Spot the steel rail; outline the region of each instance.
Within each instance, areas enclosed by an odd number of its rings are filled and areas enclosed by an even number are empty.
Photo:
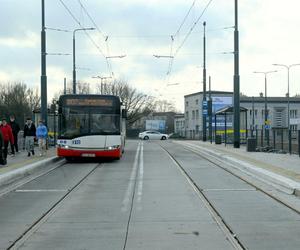
[[[21,235],[15,240],[11,243],[7,249],[7,250],[14,249],[19,249],[32,234],[43,224],[47,221],[47,220],[58,208],[69,196],[72,192],[76,190],[80,185],[82,183],[102,164],[98,164],[91,170],[75,184],[72,188],[68,190],[66,194],[64,195],[53,205],[41,216],[22,233],[24,234]]]
[[[299,210],[292,206],[286,203],[282,200],[274,195],[273,193],[266,191],[257,185],[256,185],[248,180],[240,176],[227,168],[222,166],[222,165],[217,163],[206,156],[195,150],[186,145],[179,144],[183,147],[183,148],[197,155],[218,167],[222,169],[228,173],[232,175],[245,182],[256,189],[257,190],[265,194],[276,201],[295,212],[298,214],[300,214],[300,210]]]
[[[164,147],[160,144],[159,143],[160,146],[174,163],[178,168],[182,174],[186,179],[205,206],[208,210],[214,220],[222,231],[225,236],[234,248],[239,250],[246,249],[239,240],[236,236],[236,235],[232,230],[230,227],[218,212],[217,210],[212,204],[203,192],[194,181],[192,178],[185,170],[182,166],[170,152]]]

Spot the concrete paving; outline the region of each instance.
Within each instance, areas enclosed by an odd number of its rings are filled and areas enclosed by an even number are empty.
[[[220,164],[231,172],[248,179],[251,177],[251,183],[255,178],[259,186],[262,184],[269,186],[269,188],[279,190],[287,194],[291,194],[296,196],[300,196],[300,181],[297,171],[285,169],[286,166],[294,165],[296,161],[300,165],[300,158],[294,155],[289,155],[290,159],[285,155],[275,154],[271,153],[267,154],[263,154],[264,158],[260,159],[256,159],[257,155],[261,157],[260,153],[245,152],[244,149],[236,149],[227,147],[225,148],[219,145],[210,144],[209,142],[204,143],[197,141],[176,141],[174,142],[199,153],[207,157],[213,161]],[[284,159],[286,163],[282,163]],[[297,204],[297,201],[292,202]]]
[[[194,182],[202,191],[246,249],[299,249],[300,215],[243,181],[172,141],[157,142],[147,141],[128,141],[124,157],[119,161],[104,162],[67,197],[36,229],[26,236],[26,240],[21,244],[20,249],[160,249],[233,249],[233,247],[202,201],[174,162],[160,146],[165,147],[190,176]],[[98,163],[74,163],[65,165],[35,180],[0,198],[0,249],[4,249],[56,202]]]
[[[185,161],[180,158],[180,155],[188,155],[192,153],[178,145],[171,143],[165,145],[171,153],[176,152],[176,160],[181,163],[187,173],[192,177],[194,181],[203,192],[233,231],[244,246],[248,249],[299,249],[300,245],[299,233],[300,231],[300,218],[299,214],[290,209],[263,193],[257,190],[248,184],[237,178],[232,176],[228,176],[228,172],[222,169],[211,166],[207,168],[203,168],[203,159],[199,156],[192,158],[196,166],[200,163],[197,172],[195,166],[191,167],[185,165]]]
[[[158,147],[154,144],[144,144],[137,153],[138,142],[129,142],[123,160],[105,163],[98,169],[73,193],[66,199],[56,211],[24,244],[20,249],[164,249],[226,249],[232,249],[232,247],[205,207],[180,172],[174,165],[170,158]]]

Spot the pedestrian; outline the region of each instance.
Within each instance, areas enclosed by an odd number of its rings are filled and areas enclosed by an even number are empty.
[[[25,138],[25,147],[27,151],[28,155],[29,158],[30,156],[35,154],[34,149],[34,141],[36,134],[36,128],[34,124],[31,119],[32,118],[27,118],[26,121],[26,123],[24,127],[24,133],[23,137]]]
[[[42,156],[46,154],[46,145],[48,134],[47,128],[40,119],[36,132],[36,136],[38,140],[39,149],[40,153],[40,156]]]
[[[1,165],[5,165],[8,163],[4,160],[3,153],[3,145],[4,145],[2,132],[0,129],[0,163]],[[1,127],[1,123],[0,125]]]
[[[13,135],[12,130],[9,124],[7,123],[6,118],[3,118],[2,121],[2,125],[1,123],[0,129],[2,133],[3,139],[3,160],[5,164],[7,160],[8,148],[9,143],[11,143],[12,146],[14,143],[14,139]],[[12,155],[14,156],[14,151],[12,151]]]
[[[10,117],[10,121],[9,125],[11,126],[14,139],[14,144],[11,144],[11,151],[14,152],[14,149],[17,154],[19,150],[18,147],[18,134],[20,130],[20,128],[19,124],[15,121],[15,118],[12,114]]]

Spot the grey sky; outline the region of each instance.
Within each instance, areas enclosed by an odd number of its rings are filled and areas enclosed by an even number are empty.
[[[121,78],[145,92],[176,102],[177,107],[183,109],[183,95],[202,90],[202,22],[207,21],[207,71],[212,77],[213,90],[232,90],[233,82],[233,54],[223,54],[223,52],[233,52],[233,29],[222,29],[233,25],[234,0],[213,0],[207,11],[175,58],[170,76],[166,76],[169,60],[153,58],[153,54],[170,55],[171,35],[174,35],[194,0],[85,0],[80,0],[108,39],[108,51],[102,35],[96,31],[88,32],[106,55],[128,55],[122,59],[110,59],[115,78]],[[240,0],[240,59],[241,91],[250,96],[264,91],[263,76],[255,75],[252,71],[274,70],[273,62],[287,64],[300,63],[300,36],[298,30],[300,23],[298,15],[300,4],[297,0],[276,1],[268,0]],[[28,85],[39,87],[40,71],[40,31],[41,27],[40,0],[0,0],[0,56],[0,81],[25,81]],[[104,58],[83,32],[78,32],[76,36],[78,80],[90,82],[92,87],[96,86],[97,80],[90,78],[96,75],[110,75]],[[49,99],[63,86],[63,78],[67,77],[70,82],[72,75],[72,56],[47,56],[48,89]],[[46,27],[72,30],[79,27],[58,0],[46,0]],[[65,33],[47,30],[47,53],[72,53],[72,33]],[[190,29],[201,13],[208,0],[198,0],[181,30],[174,40],[173,51],[177,49]],[[269,96],[283,96],[287,91],[286,70],[278,68],[279,72],[269,77]],[[94,26],[81,8],[78,0],[63,0],[85,28]],[[300,67],[291,70],[291,94],[300,93]],[[168,83],[180,83],[180,85],[167,86]]]

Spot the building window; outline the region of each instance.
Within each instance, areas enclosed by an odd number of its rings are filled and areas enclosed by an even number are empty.
[[[189,117],[189,113],[190,112],[186,111],[186,117],[185,117],[188,121]]]
[[[199,110],[196,110],[196,119],[199,119]]]
[[[194,121],[195,117],[195,111],[193,109],[192,114],[192,118]]]
[[[186,101],[186,107],[190,106],[189,105],[188,101]]]
[[[198,105],[198,99],[196,99],[196,105]]]
[[[296,131],[297,129],[297,125],[292,125],[290,126],[292,131]]]
[[[290,110],[290,118],[297,118],[297,110]]]

